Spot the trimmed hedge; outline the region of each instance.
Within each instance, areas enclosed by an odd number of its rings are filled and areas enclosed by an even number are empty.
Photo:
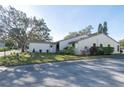
[[[0,52],[2,52],[10,50],[9,48],[0,48]]]

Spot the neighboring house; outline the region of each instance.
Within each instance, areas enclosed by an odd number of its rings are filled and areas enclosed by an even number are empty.
[[[32,52],[36,52],[47,53],[55,53],[56,51],[56,44],[51,42],[46,42],[36,41],[32,41],[29,43],[29,47],[28,51]]]
[[[5,46],[5,45],[4,41],[0,40],[0,48],[4,48]]]
[[[119,53],[120,51],[120,46],[118,42],[113,39],[109,36],[102,33],[93,33],[95,34],[87,35],[82,35],[71,38],[70,39],[62,40],[59,41],[54,43],[52,42],[39,42],[33,41],[35,42],[30,42],[29,47],[29,51],[32,52],[34,48],[36,52],[41,52],[42,49],[42,52],[49,52],[54,53],[59,51],[63,51],[65,47],[70,46],[68,45],[73,45],[75,48],[75,54],[77,55],[81,55],[81,51],[85,49],[86,47],[87,49],[93,46],[93,44],[96,44],[96,46],[100,46],[101,43],[104,46],[102,47],[107,47],[109,45],[112,47],[114,47],[114,52],[112,53]]]

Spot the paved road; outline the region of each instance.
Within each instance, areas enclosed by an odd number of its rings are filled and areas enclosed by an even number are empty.
[[[5,86],[7,87],[18,86],[22,87],[27,86],[25,87],[36,86],[54,86],[52,87],[62,86],[66,87],[75,86],[80,87],[78,86],[85,87],[91,86],[94,87],[98,87],[102,86],[107,87],[114,87],[123,86],[124,88],[124,59],[122,58],[116,59],[115,57],[114,59],[110,58],[105,58],[103,59],[97,59],[91,60],[79,61],[73,62],[73,61],[57,63],[52,63],[44,64],[38,65],[40,64],[34,65],[19,66],[13,67],[8,67],[10,68],[2,67],[0,69],[0,85],[1,87]]]

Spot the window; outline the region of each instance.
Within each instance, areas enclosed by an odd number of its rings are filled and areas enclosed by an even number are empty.
[[[75,47],[75,43],[72,43],[72,46]]]
[[[84,49],[87,49],[89,47],[85,46]]]
[[[108,44],[108,47],[110,47],[110,44]]]
[[[96,45],[96,43],[93,43],[94,48]]]
[[[119,53],[120,48],[118,44],[117,46],[117,50]]]
[[[56,46],[56,50],[58,53],[59,49],[59,42],[57,42]]]
[[[50,45],[50,49],[51,48],[54,46]]]
[[[49,50],[46,50],[47,53],[49,53]]]
[[[100,44],[100,47],[103,47],[103,44]]]
[[[40,48],[39,52],[42,53],[42,50]]]
[[[32,52],[33,52],[34,54],[35,50],[34,48]]]

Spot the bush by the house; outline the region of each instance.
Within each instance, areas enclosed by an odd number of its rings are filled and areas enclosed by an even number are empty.
[[[123,52],[121,48],[120,51],[121,55]]]
[[[63,53],[66,54],[72,54],[73,56],[74,52],[74,47],[73,46],[69,46],[65,48],[64,49]]]
[[[94,46],[90,48],[90,54],[93,55],[109,55],[113,53],[114,49],[114,48],[109,46],[107,47],[98,47]]]
[[[11,50],[8,48],[0,48],[0,52]]]
[[[104,55],[104,48],[102,47],[97,47],[97,55]]]
[[[109,55],[113,53],[114,49],[113,47],[103,47],[103,50],[105,55]]]
[[[109,55],[113,53],[114,49],[113,47],[101,47],[103,48],[99,47],[97,49],[97,55]]]

